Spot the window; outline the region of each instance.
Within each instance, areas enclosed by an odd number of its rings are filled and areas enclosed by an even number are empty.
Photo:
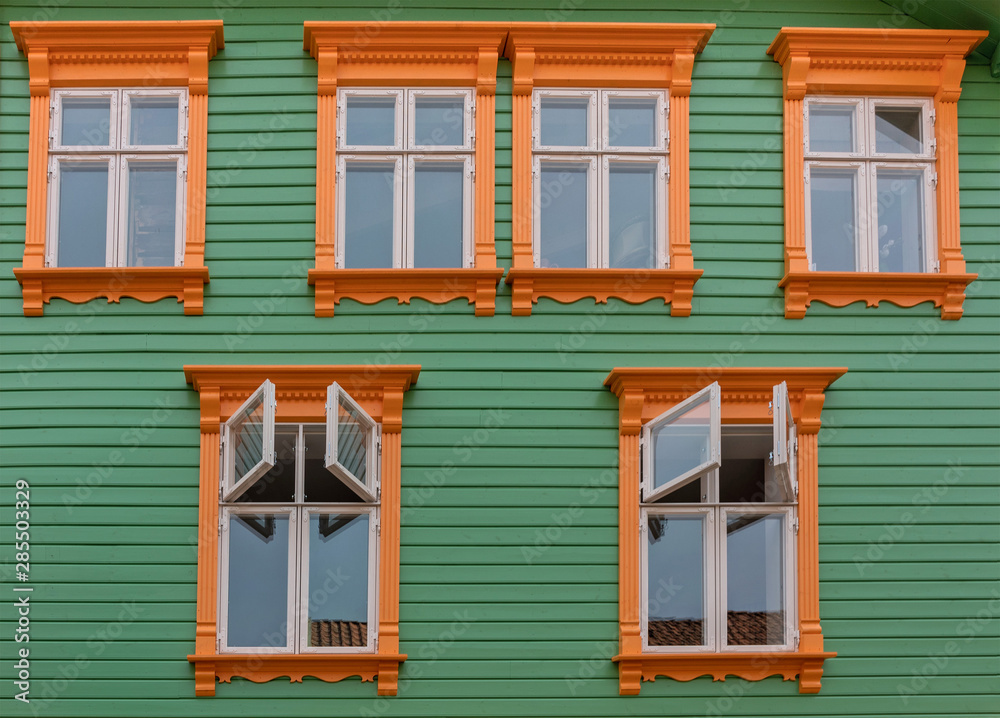
[[[220,506],[221,530],[219,652],[323,652],[374,651],[377,640],[377,537],[379,518],[378,483],[379,426],[336,382],[328,388],[327,424],[275,424],[275,385],[266,380],[225,424],[223,432],[223,492]]]
[[[77,303],[103,297],[115,303],[125,296],[149,302],[171,297],[183,302],[185,315],[202,315],[204,287],[210,277],[204,263],[208,62],[223,45],[222,21],[104,22],[14,22],[10,24],[19,50],[32,58],[28,65],[31,89],[25,246],[22,266],[13,269],[22,289],[24,315],[37,317],[54,297]]]
[[[341,89],[338,104],[338,183],[345,201],[339,202],[338,233],[344,240],[337,245],[337,264],[341,267],[372,269],[393,267],[456,268],[473,266],[472,236],[473,164],[473,92],[466,90]]]
[[[536,267],[599,267],[649,269],[667,266],[665,242],[668,164],[667,159],[667,93],[660,91],[586,90],[535,90],[533,104],[533,121],[534,261]]]
[[[930,100],[916,99],[809,97],[804,101],[806,208],[806,239],[811,271],[924,272],[937,271],[934,218],[936,174],[934,170],[935,148],[932,125],[933,113]]]
[[[958,102],[966,56],[988,35],[984,31],[873,29],[783,28],[767,50],[783,67],[785,156],[785,274],[780,283],[785,292],[785,318],[802,318],[814,300],[839,308],[860,300],[870,307],[885,301],[907,308],[930,300],[945,319],[961,318],[966,288],[977,276],[967,272],[961,248],[958,192]]]
[[[819,619],[818,528],[818,435],[825,388],[844,373],[845,369],[661,369],[617,368],[604,382],[619,397],[619,618],[620,650],[613,660],[618,664],[621,694],[638,694],[641,683],[662,675],[684,681],[711,674],[717,681],[730,674],[754,681],[773,675],[799,679],[800,693],[818,693],[825,660],[837,654],[825,651]]]
[[[194,654],[187,658],[195,667],[195,694],[214,695],[216,683],[239,677],[259,682],[284,677],[300,682],[305,675],[336,682],[355,675],[366,681],[378,680],[379,695],[396,694],[399,665],[407,656],[399,653],[399,546],[402,395],[417,379],[419,366],[187,366],[184,373],[200,395],[201,413],[197,629]]]
[[[567,303],[590,297],[601,303],[613,297],[636,304],[658,298],[671,305],[671,315],[688,316],[691,312],[694,285],[703,272],[694,268],[690,244],[688,146],[689,99],[694,58],[703,49],[715,27],[711,24],[603,23],[512,23],[504,54],[513,64],[512,153],[512,267],[504,280],[511,286],[513,315],[529,315],[541,296]]]
[[[495,199],[495,102],[497,61],[508,31],[506,24],[465,22],[392,22],[373,35],[364,22],[305,22],[304,43],[318,64],[316,268],[309,271],[308,282],[316,288],[316,316],[331,316],[342,298],[369,304],[394,297],[401,305],[416,297],[436,304],[465,298],[481,317],[495,314],[496,288],[504,272],[497,266],[494,239]]]
[[[721,425],[720,388],[715,382],[645,425],[641,433],[642,477],[641,533],[643,596],[642,626],[643,651],[689,651],[794,650],[796,640],[794,559],[797,486],[795,482],[795,431],[784,382],[773,388],[773,425]]]
[[[187,139],[187,92],[184,88],[153,90],[53,90],[51,149],[49,153],[49,231],[46,264],[53,267],[119,267],[180,266],[183,262],[184,197]]]

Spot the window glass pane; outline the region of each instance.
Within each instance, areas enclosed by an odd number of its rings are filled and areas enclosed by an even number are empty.
[[[417,96],[415,100],[415,116],[414,139],[415,144],[421,146],[433,146],[437,145],[456,146],[464,146],[464,115],[465,97],[437,97]]]
[[[921,121],[922,109],[918,107],[897,107],[875,106],[876,153],[913,153],[917,154],[923,152],[923,144],[921,140]]]
[[[878,252],[879,272],[921,272],[925,270],[924,253],[925,249],[923,191],[924,170],[918,169],[904,169],[892,170],[880,168],[877,172],[878,214]]]
[[[341,400],[338,404],[337,411],[337,461],[362,484],[367,484],[367,468],[369,452],[369,440],[374,429],[370,427],[365,417],[345,401]]]
[[[263,391],[254,403],[249,406],[239,418],[231,421],[230,439],[233,443],[233,453],[235,464],[234,484],[247,474],[259,463],[263,460],[265,397]]]
[[[308,590],[308,646],[313,647],[365,647],[368,642],[369,515],[327,514],[312,514],[309,521]]]
[[[387,97],[370,97],[348,96],[346,100],[346,143],[352,146],[396,146],[395,122],[395,109],[397,98],[393,96]]]
[[[700,517],[651,515],[647,519],[647,612],[648,618],[647,641],[649,646],[705,645],[704,556],[704,520]]]
[[[59,199],[57,263],[59,267],[104,267],[107,262],[107,227],[109,166],[107,162],[75,163],[61,163],[59,175]]]
[[[305,462],[304,469],[304,501],[315,503],[354,503],[363,500],[332,473],[325,468],[325,452],[326,428],[322,425],[304,427]]]
[[[609,260],[611,268],[651,268],[655,266],[656,245],[655,240],[656,211],[657,165],[632,163],[611,163],[609,170]]]
[[[73,146],[110,146],[111,110],[111,97],[70,97],[62,96],[61,101],[62,116],[60,145]]]
[[[463,267],[463,192],[464,162],[417,162],[414,171],[414,191],[413,267]]]
[[[177,192],[177,160],[159,161],[130,162],[128,168],[128,201],[126,219],[128,250],[127,266],[173,266],[175,262]]]
[[[848,153],[856,151],[856,140],[854,130],[854,121],[855,105],[847,106],[816,104],[809,104],[809,151],[827,153]]]
[[[858,269],[856,247],[858,232],[856,217],[858,198],[856,185],[858,176],[852,169],[814,168],[810,169],[810,196],[811,260],[817,271],[854,271]]]
[[[129,145],[178,145],[178,97],[159,97],[131,96],[129,100],[130,104],[130,124]]]
[[[257,514],[253,515],[230,515],[229,528],[229,564],[227,642],[230,647],[285,647],[288,642],[287,608],[288,590],[289,516],[282,514]]]
[[[773,439],[770,431],[758,433],[728,432],[723,427],[722,440],[722,454],[724,458],[719,467],[719,500],[724,503],[751,503],[792,501],[793,497],[786,496],[783,486],[769,462]]]
[[[686,412],[651,429],[651,441],[654,490],[710,461],[712,457],[711,436],[711,395],[707,392],[702,400],[690,406]]]
[[[587,266],[588,208],[588,167],[580,164],[566,165],[546,163],[541,165],[539,194],[540,224],[540,267],[574,267],[581,268]]]
[[[276,426],[275,431],[275,449],[276,459],[274,467],[265,474],[236,499],[237,503],[271,502],[276,503],[287,503],[295,500],[295,473],[296,447],[298,431],[296,426]],[[322,460],[322,451],[319,456]]]
[[[591,98],[542,97],[540,103],[540,144],[544,146],[589,146],[588,110]]]
[[[785,621],[783,560],[784,546],[784,515],[742,514],[729,513],[727,517],[726,563],[727,567],[727,644],[732,645],[780,645],[785,643]]]
[[[694,480],[683,485],[660,498],[657,503],[699,503],[703,501],[702,480]]]
[[[611,147],[657,147],[656,128],[656,118],[658,103],[657,99],[633,98],[611,98],[608,105],[608,142]]]
[[[355,163],[347,162],[344,187],[345,237],[345,266],[349,268],[391,268],[393,264],[393,243],[395,207],[395,162],[377,162]]]

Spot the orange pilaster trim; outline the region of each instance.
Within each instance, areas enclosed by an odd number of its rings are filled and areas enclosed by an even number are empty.
[[[824,660],[837,654],[824,651],[819,616],[818,531],[818,465],[817,442],[826,388],[847,371],[843,368],[616,368],[606,377],[605,384],[619,399],[619,654],[612,659],[619,667],[620,695],[638,695],[642,682],[665,676],[685,682],[706,674],[719,681],[732,674],[751,681],[778,674],[789,680],[798,677],[800,693],[819,692]],[[798,650],[782,652],[656,653],[642,652],[639,523],[640,468],[639,437],[641,426],[712,382],[720,383],[723,423],[769,423],[773,386],[786,381],[799,436],[798,477],[797,598],[800,639]]]
[[[474,303],[476,316],[492,316],[495,311],[495,295],[502,271],[497,269],[494,236],[495,175],[495,102],[497,61],[507,35],[507,23],[445,22],[384,22],[372,33],[370,23],[350,21],[304,22],[304,46],[318,62],[316,264],[307,281],[316,288],[315,316],[333,316],[336,303],[346,297],[368,304],[392,297],[406,304],[415,296],[438,304],[463,297]],[[349,270],[336,268],[336,94],[338,87],[464,87],[476,90],[473,222],[474,269],[436,270],[393,269],[377,270]]]
[[[222,20],[198,21],[96,21],[10,22],[17,48],[27,56],[30,94],[28,180],[24,253],[22,267],[14,270],[22,289],[25,316],[38,316],[53,297],[81,303],[102,296],[115,303],[124,295],[148,302],[172,296],[183,302],[185,315],[202,315],[204,286],[209,279],[204,260],[206,190],[208,62],[224,45]],[[183,267],[137,268],[84,268],[79,271],[45,267],[49,109],[50,90],[54,88],[129,87],[188,87],[187,195],[185,209],[185,246]],[[122,287],[122,274],[132,276]]]
[[[834,306],[844,306],[860,300],[873,307],[884,301],[907,307],[928,301],[941,309],[942,320],[962,317],[965,289],[978,275],[967,273],[960,243],[957,104],[966,57],[988,34],[984,31],[876,29],[782,28],[767,51],[783,67],[784,137],[785,275],[779,285],[785,290],[785,318],[802,318],[813,299]],[[805,203],[803,141],[803,100],[808,94],[928,97],[934,98],[935,122],[937,187],[936,198],[938,272],[903,274],[810,271],[805,245]]]
[[[417,381],[420,365],[396,365],[210,366],[184,366],[186,380],[200,394],[201,446],[195,653],[187,657],[195,672],[195,695],[214,696],[217,681],[229,683],[234,676],[261,683],[283,676],[300,683],[305,675],[332,682],[359,675],[364,682],[378,679],[378,695],[396,695],[399,665],[407,656],[399,653],[399,558],[401,443],[403,394]],[[266,378],[276,384],[277,422],[325,422],[327,387],[337,381],[382,427],[383,444],[382,459],[380,556],[379,573],[379,636],[377,652],[362,654],[217,654],[218,511],[219,497],[219,425],[228,419]]]
[[[533,304],[542,296],[568,303],[592,296],[599,303],[612,297],[635,303],[660,298],[671,304],[672,316],[690,316],[694,284],[702,272],[694,270],[690,241],[688,99],[695,56],[703,50],[716,25],[712,24],[548,23],[511,23],[504,54],[513,64],[512,145],[512,267],[505,281],[512,287],[512,314],[530,316]],[[536,87],[644,88],[669,90],[670,100],[669,127],[670,131],[667,235],[669,269],[648,270],[648,279],[637,287],[622,278],[639,274],[633,271],[534,268],[532,226],[532,143],[531,94]]]

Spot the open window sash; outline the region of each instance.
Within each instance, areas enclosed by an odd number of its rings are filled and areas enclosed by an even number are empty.
[[[276,461],[274,433],[276,408],[275,385],[266,379],[224,425],[224,500],[228,502],[236,499],[273,467]]]
[[[657,417],[643,427],[641,436],[642,468],[641,494],[643,502],[652,502],[712,470],[719,468],[721,461],[721,391],[718,383],[714,382]]]
[[[776,476],[781,483],[789,500],[794,500],[797,491],[796,464],[796,430],[786,382],[773,386],[772,410],[773,420],[773,449],[770,457]]]
[[[377,502],[378,484],[378,446],[379,426],[343,388],[336,382],[328,387],[325,467],[361,498],[366,501]]]

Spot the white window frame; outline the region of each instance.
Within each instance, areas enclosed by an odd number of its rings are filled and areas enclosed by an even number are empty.
[[[62,162],[111,159],[109,179],[106,267],[127,267],[127,230],[124,219],[127,214],[128,162],[149,159],[177,159],[177,190],[175,215],[174,266],[183,266],[185,237],[188,117],[188,91],[184,88],[88,88],[84,89],[53,89],[50,95],[50,112],[48,195],[45,265],[58,268],[59,208]],[[178,144],[162,146],[127,144],[132,101],[136,97],[176,97],[178,101]],[[109,124],[109,145],[100,146],[78,145],[64,145],[60,143],[63,119],[63,100],[67,98],[92,98],[105,97],[110,99]]]
[[[653,268],[669,268],[668,235],[669,134],[667,120],[669,113],[669,90],[631,90],[611,88],[576,89],[534,89],[532,100],[532,228],[534,265],[541,267],[541,210],[540,165],[544,162],[593,162],[595,170],[588,191],[588,205],[587,268],[605,268],[609,267],[610,187],[609,162],[657,162],[660,168],[657,174],[657,193],[655,239],[656,244]],[[649,148],[611,146],[609,137],[610,99],[658,99],[655,128],[658,146]],[[541,105],[544,98],[577,98],[588,97],[588,143],[584,146],[567,145],[563,146],[541,144]]]
[[[641,498],[643,502],[651,503],[711,471],[718,469],[721,462],[721,389],[718,382],[713,382],[642,426],[640,440],[641,461],[642,465]],[[693,407],[703,403],[709,406],[709,419],[711,456],[703,463],[671,479],[656,489],[653,461],[652,432],[658,426],[669,423],[686,413]]]
[[[381,426],[335,381],[328,389],[326,407],[326,447],[324,459],[325,468],[340,479],[362,499],[371,502],[377,501],[380,493],[379,478],[379,466]],[[362,482],[340,462],[337,455],[338,447],[338,409],[341,401],[348,405],[361,419],[369,433],[366,450],[366,481]]]
[[[807,254],[811,270],[815,271],[811,219],[812,209],[809,183],[813,167],[842,168],[859,168],[858,195],[855,210],[855,225],[858,229],[856,271],[870,273],[879,272],[878,233],[878,205],[877,172],[879,168],[918,168],[924,171],[922,216],[918,219],[923,223],[924,262],[918,273],[933,273],[939,271],[937,256],[936,197],[936,139],[934,133],[934,111],[932,98],[807,96],[803,104],[804,136],[805,229]],[[810,149],[809,111],[811,107],[823,105],[854,106],[856,151],[849,153],[815,152]],[[921,112],[922,153],[876,153],[875,111],[881,107],[920,108]]]
[[[337,184],[346,182],[346,162],[396,162],[393,215],[393,268],[412,268],[414,237],[414,161],[465,161],[465,170],[463,178],[462,268],[473,267],[475,262],[474,248],[475,148],[475,92],[471,88],[338,88],[337,135]],[[414,139],[416,100],[421,97],[464,97],[463,145],[417,145]],[[348,145],[346,104],[349,97],[395,97],[394,146]],[[346,204],[340,191],[335,205],[337,237],[346,238]],[[337,268],[346,268],[346,240],[336,242],[335,259]]]
[[[770,460],[777,479],[783,486],[787,496],[793,497],[797,500],[798,493],[797,472],[797,428],[795,424],[788,394],[787,383],[782,382],[773,387],[771,404],[773,420],[772,425],[772,449]]]
[[[259,478],[268,472],[276,463],[275,434],[276,400],[274,384],[266,379],[231,416],[222,426],[223,481],[222,498],[228,502],[236,501]],[[249,472],[239,477],[235,477],[235,448],[232,433],[242,415],[257,403],[262,403],[264,408],[262,450],[262,459]]]

